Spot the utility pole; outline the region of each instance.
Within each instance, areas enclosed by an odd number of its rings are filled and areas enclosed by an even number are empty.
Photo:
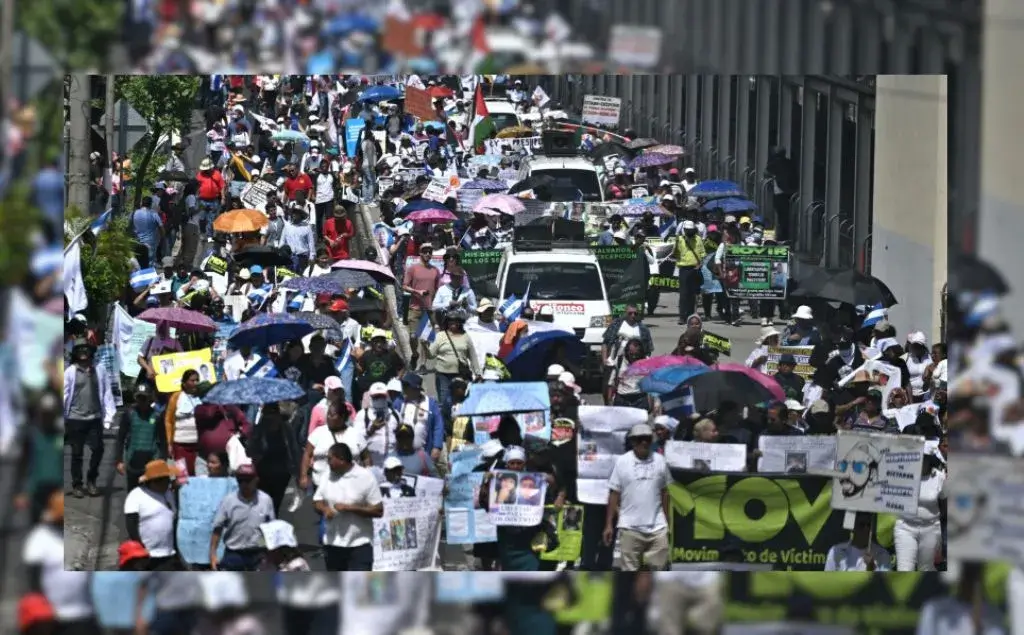
[[[0,125],[0,156],[2,160],[0,167],[0,174],[8,175],[12,169],[13,159],[7,152],[9,129],[12,115],[11,102],[14,95],[13,67],[14,55],[14,0],[2,0],[2,12],[0,12],[0,101],[0,114],[5,125]]]
[[[105,98],[105,128],[104,135],[106,150],[104,178],[104,187],[109,194],[112,194],[112,172],[113,164],[112,160],[114,145],[115,89],[115,75],[106,75]]]
[[[81,213],[88,214],[90,209],[89,174],[90,170],[89,155],[90,140],[89,129],[90,100],[91,96],[90,85],[90,74],[77,72],[71,74],[71,82],[69,100],[69,153],[67,206],[71,208],[77,208]]]

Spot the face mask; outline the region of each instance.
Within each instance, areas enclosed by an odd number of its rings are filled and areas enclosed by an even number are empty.
[[[378,412],[381,412],[387,409],[387,398],[381,397],[374,397],[371,401],[371,405],[374,410]]]

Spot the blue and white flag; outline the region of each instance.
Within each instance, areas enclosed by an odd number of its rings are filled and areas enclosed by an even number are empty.
[[[262,378],[273,378],[278,376],[278,372],[276,366],[271,359],[265,358],[260,362],[255,364],[244,373],[247,377]]]
[[[531,283],[529,283],[522,299],[517,299],[514,294],[510,296],[499,306],[499,312],[507,322],[511,322],[519,318],[522,312],[529,304],[529,296]]]
[[[109,209],[95,219],[90,225],[90,229],[94,235],[99,235],[106,227],[109,223],[112,217],[113,209]]]
[[[131,275],[130,280],[130,285],[134,291],[139,291],[159,282],[161,278],[155,268],[146,268],[138,271]]]
[[[305,293],[296,293],[289,301],[287,307],[289,310],[293,310],[297,311],[301,309],[306,299]]]
[[[336,370],[340,375],[351,362],[352,347],[353,348],[351,340],[346,340],[343,345],[341,352],[335,365]]]
[[[872,327],[876,324],[886,319],[887,319],[887,313],[884,307],[880,304],[876,304],[868,311],[862,323],[861,328],[865,328]]]
[[[33,276],[40,278],[48,276],[61,269],[63,265],[63,250],[62,246],[53,246],[36,250],[32,256],[30,267]]]
[[[420,319],[416,329],[416,337],[420,340],[429,343],[434,341],[436,334],[433,325],[430,320],[427,312],[424,312]]]
[[[659,234],[662,240],[667,240],[676,234],[677,224],[674,220],[669,223],[662,226],[659,231]]]
[[[684,386],[670,395],[666,395],[666,399],[662,401],[662,411],[671,416],[682,421],[691,417],[696,413],[695,401],[692,387],[688,386]]]

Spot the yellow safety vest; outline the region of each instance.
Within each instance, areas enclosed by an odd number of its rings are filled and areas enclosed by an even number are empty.
[[[613,598],[613,573],[585,573],[581,572],[571,578],[575,586],[576,603],[553,612],[557,623],[561,625],[571,625],[586,622],[602,622],[610,618]]]
[[[682,267],[699,267],[706,254],[703,241],[699,236],[694,236],[692,245],[689,244],[685,235],[680,235],[677,239],[675,251],[677,266]]]
[[[508,380],[511,376],[505,364],[498,358],[488,353],[485,358],[485,364],[484,366],[485,370],[489,369],[496,370],[500,375],[502,380]]]

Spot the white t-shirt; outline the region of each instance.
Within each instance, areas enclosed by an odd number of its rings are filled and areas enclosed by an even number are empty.
[[[242,356],[240,352],[236,351],[226,358],[224,364],[224,373],[227,380],[235,380],[243,377],[245,373],[261,362],[263,358],[255,353],[247,360]]]
[[[854,546],[849,542],[844,542],[831,547],[826,558],[825,571],[868,571],[864,560],[864,550]],[[871,546],[871,554],[875,562],[877,571],[891,571],[891,558],[889,552],[872,541]]]
[[[312,478],[314,485],[319,485],[324,476],[330,472],[327,460],[328,449],[337,443],[346,443],[352,451],[353,458],[357,458],[366,447],[366,439],[357,426],[350,426],[341,432],[332,432],[326,424],[315,429],[308,437],[308,443],[313,446],[313,455]]]
[[[357,413],[354,421],[354,425],[364,431],[367,447],[374,465],[382,465],[384,460],[389,454],[393,454],[396,446],[395,433],[400,423],[390,404],[384,418],[386,424],[379,428],[371,435],[369,430],[376,418],[372,408],[364,408]]]
[[[723,573],[719,571],[658,571],[654,573],[656,589],[659,582],[667,582],[675,584],[684,585],[691,588],[705,588],[721,584],[723,580]]]
[[[281,576],[277,594],[279,602],[283,605],[295,608],[316,608],[329,606],[337,604],[340,598],[340,579],[337,574],[333,574],[318,572],[311,572],[300,576],[291,575]]]
[[[639,324],[631,327],[627,322],[623,321],[617,333],[617,340],[608,360],[606,360],[606,365],[610,366],[614,366],[616,361],[622,354],[626,343],[632,339],[640,339],[641,336]]]
[[[322,501],[331,506],[339,503],[351,505],[364,505],[369,506],[382,504],[383,500],[377,479],[371,471],[355,464],[346,474],[338,475],[328,472],[319,485],[314,495],[313,501]],[[351,548],[371,544],[373,535],[373,523],[371,518],[347,512],[338,512],[333,519],[328,520],[324,544],[328,546]]]
[[[176,514],[176,506],[170,490],[161,495],[143,486],[139,486],[132,490],[125,499],[124,514],[137,514],[139,518],[139,531],[142,542],[152,557],[159,558],[168,557],[175,554],[174,540],[175,536],[174,521]]]
[[[661,454],[653,453],[645,460],[640,460],[632,450],[618,457],[608,482],[610,490],[620,492],[619,516],[617,525],[619,529],[628,529],[644,533],[653,533],[667,528],[667,521],[662,505],[662,493],[672,480],[665,459]]]
[[[38,525],[27,535],[23,548],[23,560],[26,565],[41,567],[41,590],[54,609],[57,619],[63,621],[72,621],[87,618],[94,614],[91,597],[91,588],[88,572],[65,571],[63,534],[49,525]]]
[[[939,500],[946,497],[945,487],[947,474],[944,470],[934,470],[929,477],[921,481],[917,516],[901,516],[901,520],[908,524],[920,527],[940,523]]]

